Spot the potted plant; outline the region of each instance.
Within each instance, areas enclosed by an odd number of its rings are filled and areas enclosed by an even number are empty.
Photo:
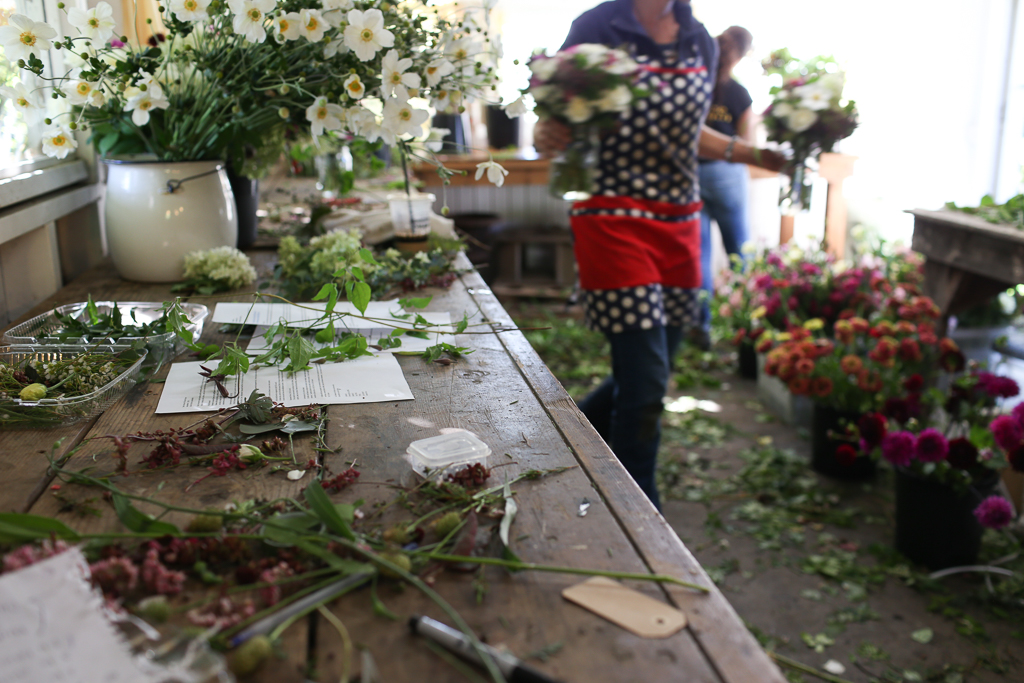
[[[374,0],[337,1],[301,0],[172,0],[159,6],[169,34],[154,36],[150,45],[133,46],[115,34],[111,7],[102,1],[90,10],[69,9],[67,19],[78,35],[58,39],[51,26],[22,17],[26,29],[0,35],[7,52],[20,58],[18,65],[50,85],[56,98],[70,106],[45,120],[50,127],[43,135],[45,153],[63,158],[77,146],[72,130],[89,130],[98,151],[110,161],[106,207],[107,238],[116,267],[125,278],[146,281],[180,280],[184,253],[236,243],[237,219],[224,162],[243,169],[246,152],[277,135],[281,126],[292,123],[307,127],[314,139],[333,130],[403,148],[409,140],[428,137],[426,101],[439,110],[462,110],[469,100],[489,94],[498,81],[494,64],[499,51],[488,34],[488,9],[477,6],[439,15],[424,0],[396,3]],[[41,56],[52,40],[72,67],[64,74],[45,75]]]
[[[850,445],[857,430],[873,435],[878,431],[865,421],[866,415],[882,409],[888,397],[920,394],[940,364],[955,365],[963,362],[949,356],[960,353],[950,340],[937,338],[932,320],[935,305],[926,297],[920,297],[903,309],[904,318],[898,321],[878,320],[873,324],[861,317],[855,316],[837,321],[834,327],[834,339],[812,338],[812,333],[825,327],[822,320],[812,320],[783,334],[769,335],[761,347],[775,346],[767,352],[765,372],[784,381],[793,396],[810,396],[814,402],[812,426],[812,467],[822,474],[848,480],[874,476],[874,461]],[[876,445],[870,435],[866,440],[869,445]]]
[[[1024,472],[1024,459],[1018,454],[1024,441],[1024,406],[1015,409],[1012,415],[998,416],[997,400],[1017,396],[1020,387],[1011,379],[975,369],[956,378],[947,390],[909,391],[889,399],[879,412],[870,414],[864,424],[874,431],[869,434],[863,428],[859,431],[861,450],[891,463],[896,471],[895,547],[908,558],[933,570],[975,564],[984,527],[998,528],[1009,522],[1005,509],[1008,503],[991,500],[1001,471],[1009,464]],[[946,344],[948,369],[964,366]]]

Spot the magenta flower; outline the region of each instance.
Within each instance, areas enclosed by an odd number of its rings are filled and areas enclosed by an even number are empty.
[[[1021,428],[1024,429],[1024,403],[1020,403],[1012,409],[1011,414],[1014,419]]]
[[[896,466],[908,466],[913,459],[915,450],[915,440],[914,435],[908,432],[900,431],[889,433],[882,441],[881,447],[883,457],[889,462]]]
[[[974,510],[974,514],[982,526],[987,528],[996,530],[1001,529],[1008,525],[1013,519],[1013,509],[1010,503],[1000,496],[994,495],[987,498]]]
[[[930,428],[923,431],[918,435],[915,447],[915,455],[917,459],[923,462],[940,462],[946,460],[949,452],[949,444],[947,439],[942,433],[935,429]]]
[[[990,423],[989,427],[993,434],[996,442],[1002,449],[1008,452],[1012,451],[1019,446],[1024,438],[1024,431],[1021,424],[1013,416],[1003,415],[996,418]]]

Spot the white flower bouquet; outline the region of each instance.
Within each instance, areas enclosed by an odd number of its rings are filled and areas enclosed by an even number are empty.
[[[573,128],[574,141],[564,153],[552,161],[550,176],[550,190],[553,196],[574,201],[589,199],[593,169],[596,164],[597,134],[614,127],[623,113],[629,110],[633,103],[650,93],[636,84],[641,67],[623,51],[596,44],[579,44],[550,56],[540,53],[534,55],[528,64],[532,74],[529,86],[522,94],[532,96],[536,103],[535,110],[540,117],[554,119]],[[523,113],[526,108],[521,98],[505,108],[510,117]]]
[[[442,111],[461,111],[469,100],[490,95],[497,84],[495,64],[501,52],[497,38],[488,35],[489,4],[464,4],[442,11],[420,0],[163,0],[160,10],[169,34],[156,34],[149,45],[134,46],[116,34],[111,7],[102,1],[91,10],[68,9],[66,17],[78,35],[59,37],[55,28],[16,13],[0,31],[0,41],[9,57],[31,75],[4,93],[26,112],[44,116],[43,89],[68,106],[62,114],[49,116],[43,151],[62,158],[76,147],[73,129],[90,129],[99,152],[107,156],[147,152],[164,161],[231,159],[284,124],[307,126],[314,138],[331,132],[399,146],[428,138],[428,105]],[[51,45],[65,54],[66,74],[48,74],[40,57]]]
[[[823,152],[831,152],[838,141],[850,136],[858,125],[858,114],[854,100],[843,100],[845,76],[831,59],[819,57],[806,63],[801,63],[791,57],[787,50],[779,50],[762,62],[766,72],[782,75],[783,84],[772,88],[773,101],[762,117],[768,132],[768,140],[790,147],[793,155],[790,163],[793,179],[790,187],[784,189],[780,202],[786,207],[798,210],[808,207],[810,195],[810,182],[807,176],[807,167],[810,160],[816,161]]]

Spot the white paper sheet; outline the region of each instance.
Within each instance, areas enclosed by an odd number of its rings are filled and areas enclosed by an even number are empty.
[[[126,646],[101,611],[101,600],[87,581],[88,566],[79,549],[71,549],[56,556],[0,577],[0,682],[30,681],[65,682],[94,681],[106,683],[140,683],[158,680],[137,666]]]
[[[427,312],[419,314],[431,325],[426,339],[404,335],[400,336],[401,346],[380,351],[382,353],[422,353],[429,347],[441,342],[442,332],[454,330],[449,312]],[[414,329],[410,321],[390,318],[391,325],[371,323],[360,319],[341,319],[336,326],[338,335],[344,332],[354,332],[364,336],[371,345],[384,337],[389,336],[394,329]],[[263,326],[258,326],[246,350],[248,355],[258,355],[270,348],[263,335],[267,328]],[[311,338],[310,341],[317,350],[334,346],[336,343],[320,343]]]
[[[228,378],[224,383],[230,393],[230,398],[223,397],[215,385],[199,374],[201,362],[177,363],[172,365],[164,384],[156,414],[195,412],[209,412],[232,407],[249,396],[255,389],[290,408],[312,404],[343,404],[385,402],[414,399],[399,363],[390,353],[336,363],[313,364],[312,369],[288,375],[275,367],[255,367],[243,375]]]

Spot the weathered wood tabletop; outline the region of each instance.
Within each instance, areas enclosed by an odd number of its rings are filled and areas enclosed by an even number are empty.
[[[418,357],[399,358],[416,400],[393,403],[329,406],[327,463],[337,473],[356,460],[362,473],[359,483],[332,497],[337,502],[365,501],[364,509],[394,497],[393,482],[408,482],[413,475],[401,456],[411,441],[435,435],[443,428],[464,428],[477,434],[506,465],[494,471],[498,482],[528,469],[573,468],[561,473],[516,485],[519,512],[511,534],[513,549],[524,561],[593,569],[665,574],[710,587],[707,596],[681,587],[635,582],[632,587],[685,611],[689,627],[664,640],[642,639],[562,599],[560,592],[584,577],[534,572],[510,573],[496,566],[485,571],[487,590],[479,605],[472,575],[444,572],[434,588],[458,609],[481,638],[522,656],[558,642],[564,644],[557,654],[535,666],[561,681],[779,683],[785,680],[681,541],[640,491],[519,331],[460,337],[458,343],[476,350],[450,367],[429,363]],[[198,415],[154,415],[162,384],[139,384],[96,420],[59,429],[0,432],[0,509],[54,516],[83,533],[123,529],[111,509],[84,518],[65,512],[49,486],[46,453],[64,454],[87,440],[66,466],[75,470],[92,463],[98,475],[115,470],[108,440],[88,441],[93,436],[179,427],[194,422]],[[374,616],[370,593],[364,589],[334,601],[329,607],[344,623],[356,643],[372,653],[384,681],[459,681],[467,678],[408,633],[405,623]],[[140,471],[115,481],[122,490],[196,508],[221,507],[232,500],[296,496],[304,484],[265,469],[209,479],[185,492],[198,471],[185,467],[157,472]],[[301,681],[314,672],[318,681],[339,679],[341,639],[323,620],[306,619],[284,632],[284,658],[276,658],[253,678],[260,681]],[[168,286],[122,282],[110,266],[101,266],[83,275],[24,317],[84,299],[161,301],[171,297]],[[477,273],[468,271],[446,291],[436,291],[429,309],[482,315],[491,320],[510,320]],[[438,607],[417,591],[389,583],[380,590],[380,598],[401,618],[416,613],[444,618]],[[274,261],[272,252],[253,252],[254,264],[265,281]],[[83,500],[96,492],[65,483],[60,497]],[[295,441],[301,457],[316,457],[308,440]],[[216,300],[246,300],[237,294],[192,300],[212,306]],[[217,325],[207,323],[203,340],[218,342]],[[585,517],[577,513],[584,499],[592,503]],[[132,451],[133,465],[144,450]]]
[[[938,211],[914,210],[915,224],[912,248],[925,256],[925,293],[933,299],[944,315],[955,315],[973,306],[986,301],[996,294],[1024,281],[1024,232],[1013,225],[993,224],[977,216],[949,210]]]

